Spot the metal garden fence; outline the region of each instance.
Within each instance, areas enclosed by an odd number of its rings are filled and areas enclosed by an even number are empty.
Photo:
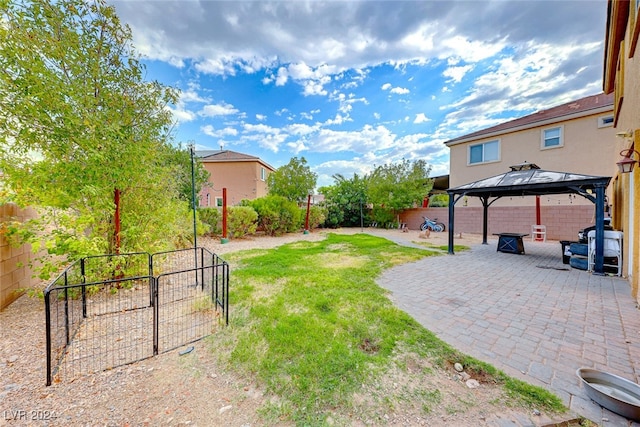
[[[221,322],[228,326],[229,304],[229,265],[223,260],[203,247],[151,254],[133,253],[87,257],[74,262],[57,277],[44,291],[46,327],[47,386],[63,380],[136,362],[209,336]]]

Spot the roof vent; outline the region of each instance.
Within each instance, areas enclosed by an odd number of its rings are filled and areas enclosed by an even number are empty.
[[[519,171],[537,169],[541,169],[538,165],[524,161],[525,162],[519,164],[510,166],[511,171]]]

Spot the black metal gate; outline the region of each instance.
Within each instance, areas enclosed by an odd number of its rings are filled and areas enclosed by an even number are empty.
[[[203,338],[211,334],[220,323],[228,324],[229,302],[229,266],[225,261],[203,247],[152,254],[134,253],[88,257],[76,261],[61,273],[44,291],[46,327],[47,386],[53,382],[136,362]]]

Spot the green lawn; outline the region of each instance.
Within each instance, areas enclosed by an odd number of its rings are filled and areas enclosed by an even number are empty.
[[[402,367],[398,362],[400,353],[412,354],[430,361],[435,366],[446,367],[460,360],[467,370],[504,386],[509,398],[551,411],[560,411],[564,409],[560,400],[544,390],[510,378],[491,366],[457,352],[392,304],[375,280],[383,270],[428,256],[440,256],[440,252],[403,247],[384,239],[364,234],[348,235],[331,234],[321,242],[298,242],[270,250],[255,250],[232,253],[225,256],[231,265],[231,321],[229,327],[212,338],[212,347],[233,369],[256,378],[271,393],[279,397],[276,402],[263,409],[266,421],[288,420],[299,425],[322,425],[330,415],[350,410],[355,393],[366,384],[371,384],[391,369]],[[425,412],[438,396],[439,390],[426,390],[413,394],[411,398],[422,399]]]

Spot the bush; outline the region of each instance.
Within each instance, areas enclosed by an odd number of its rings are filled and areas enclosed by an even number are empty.
[[[378,227],[383,228],[393,228],[396,222],[396,217],[391,209],[376,206],[373,209],[371,214],[372,218],[372,222],[376,222]]]
[[[436,194],[429,197],[429,206],[432,207],[447,207],[449,203],[449,195],[447,194]]]
[[[198,208],[198,216],[201,222],[209,228],[203,233],[206,235],[215,235],[220,234],[221,230],[220,221],[221,223],[221,213],[218,208],[212,207],[206,207],[202,208]]]
[[[296,231],[300,229],[302,224],[301,222],[302,218],[301,212],[296,203],[288,200],[281,196],[267,196],[250,201],[251,207],[258,213],[258,224],[266,233],[273,236]]]
[[[325,209],[318,206],[310,206],[309,213],[309,230],[311,230],[318,227],[325,222]],[[306,207],[301,209],[301,215],[303,219],[302,222],[303,227],[306,217]]]
[[[228,217],[227,219],[228,231],[231,236],[235,238],[242,237],[249,235],[255,234],[257,228],[258,214],[251,206],[235,206],[228,208]]]
[[[323,202],[322,205],[325,215],[323,226],[327,228],[337,228],[341,226],[344,218],[343,211],[339,205],[332,203]]]

